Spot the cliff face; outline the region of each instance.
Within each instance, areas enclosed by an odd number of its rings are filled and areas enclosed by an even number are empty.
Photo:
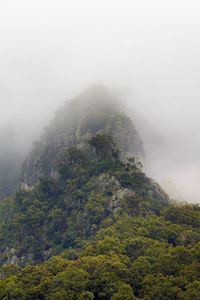
[[[56,178],[59,176],[55,166],[56,162],[63,150],[75,145],[82,149],[90,150],[87,143],[90,138],[97,134],[105,133],[111,136],[120,152],[120,159],[125,162],[129,157],[144,158],[144,151],[142,143],[138,134],[132,122],[123,112],[119,102],[107,88],[101,86],[91,88],[74,99],[68,102],[58,110],[50,125],[46,128],[40,140],[36,142],[31,152],[28,156],[22,167],[21,180],[21,187],[25,189],[31,189],[34,185],[38,183],[41,178]]]

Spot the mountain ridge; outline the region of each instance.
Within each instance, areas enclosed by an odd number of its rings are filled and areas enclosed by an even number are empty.
[[[200,244],[200,206],[192,204],[178,204],[173,202],[158,184],[144,173],[141,160],[137,158],[137,154],[145,155],[139,135],[130,120],[118,107],[113,107],[116,98],[108,90],[95,88],[84,93],[91,109],[85,106],[82,96],[68,104],[74,106],[74,112],[66,126],[66,115],[70,110],[61,110],[58,117],[53,120],[54,125],[47,128],[45,133],[29,155],[22,169],[21,185],[17,193],[10,198],[6,198],[0,202],[0,299],[5,300],[153,300],[200,300],[200,260],[199,256]],[[104,100],[104,104],[100,101],[98,106],[91,105],[96,97]],[[84,107],[86,114],[82,119],[77,117],[85,111],[81,108]],[[76,121],[72,121],[76,115]]]

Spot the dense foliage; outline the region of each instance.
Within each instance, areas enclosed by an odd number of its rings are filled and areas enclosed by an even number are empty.
[[[100,229],[93,240],[84,243],[81,249],[67,248],[60,256],[56,256],[42,264],[23,267],[15,265],[4,265],[0,270],[1,277],[0,284],[0,299],[76,299],[99,299],[126,300],[138,299],[151,300],[170,299],[185,300],[192,299],[196,300],[200,299],[200,229],[198,221],[194,226],[192,218],[183,220],[181,216],[182,210],[199,219],[200,211],[199,207],[190,206],[186,205],[182,207],[176,206],[165,209],[161,212],[163,216],[130,216],[126,213],[106,218],[102,224]],[[174,212],[177,212],[177,218],[174,220]],[[168,220],[172,218],[174,223]]]
[[[170,204],[167,196],[157,184],[143,173],[140,165],[133,158],[126,162],[120,162],[119,153],[111,137],[103,135],[95,136],[88,142],[94,153],[92,160],[84,150],[74,146],[63,152],[60,156],[56,166],[60,177],[53,179],[44,179],[31,191],[22,190],[17,193],[14,199],[10,198],[4,199],[0,205],[0,248],[1,252],[0,285],[0,299],[30,300],[35,299],[60,300],[64,299],[75,300],[132,300],[136,299],[151,300],[200,300],[200,207],[196,205],[180,205]]]

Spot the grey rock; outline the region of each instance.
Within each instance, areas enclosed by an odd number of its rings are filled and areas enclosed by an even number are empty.
[[[101,86],[90,89],[74,99],[66,103],[56,114],[50,125],[46,128],[39,141],[35,142],[33,149],[29,154],[22,167],[20,184],[21,188],[27,189],[31,188],[37,184],[41,178],[58,178],[57,168],[56,163],[63,150],[75,145],[84,150],[88,153],[92,160],[94,153],[89,147],[88,141],[91,137],[97,134],[105,133],[112,136],[117,147],[121,152],[121,160],[125,161],[131,156],[144,158],[144,151],[142,143],[138,134],[132,122],[123,112],[118,101],[110,90]]]

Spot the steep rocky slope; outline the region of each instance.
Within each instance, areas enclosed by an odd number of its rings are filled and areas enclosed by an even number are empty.
[[[138,134],[131,120],[124,114],[119,101],[108,88],[101,86],[95,86],[70,101],[66,102],[65,105],[58,110],[50,125],[46,129],[41,138],[35,145],[25,162],[22,169],[21,180],[21,187],[28,189],[35,185],[42,178],[50,177],[55,178],[59,175],[56,170],[55,163],[62,151],[67,148],[75,145],[81,148],[88,148],[88,141],[92,136],[103,132],[112,136],[118,148],[121,152],[121,160],[125,161],[129,157],[144,158],[144,150]]]

